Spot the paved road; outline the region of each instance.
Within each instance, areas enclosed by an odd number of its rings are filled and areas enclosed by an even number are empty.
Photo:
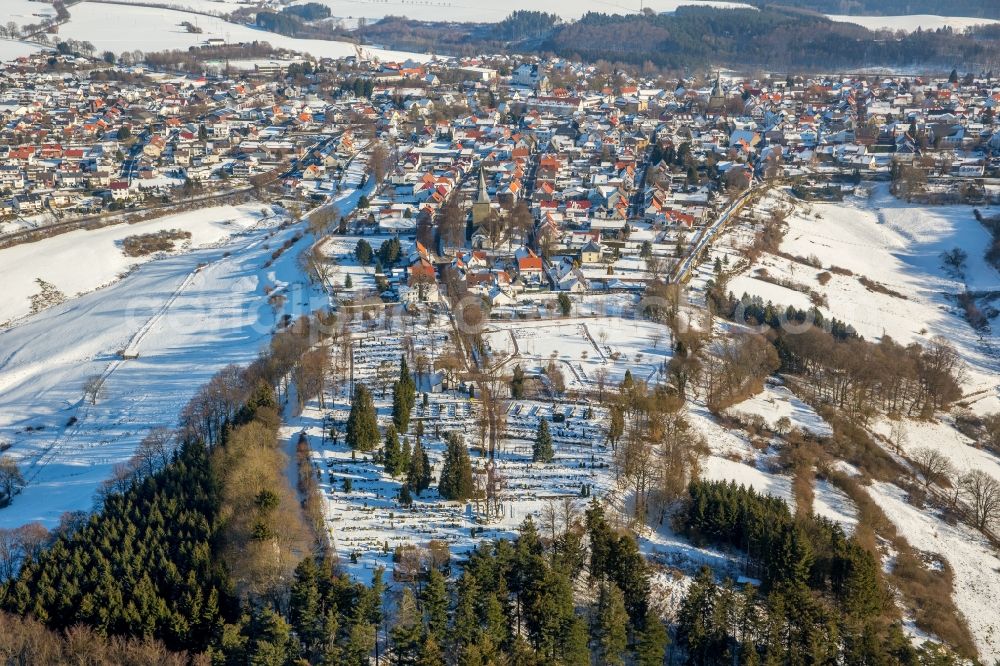
[[[671,283],[686,280],[694,261],[715,238],[728,222],[733,214],[739,211],[745,203],[750,194],[755,191],[752,182],[751,187],[734,200],[720,215],[712,225],[703,231],[695,246],[687,256],[675,269],[670,278]]]

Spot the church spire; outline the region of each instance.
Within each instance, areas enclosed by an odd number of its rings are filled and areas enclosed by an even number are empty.
[[[484,204],[490,204],[490,198],[487,191],[484,169],[480,166],[479,175],[479,190],[477,203]]]

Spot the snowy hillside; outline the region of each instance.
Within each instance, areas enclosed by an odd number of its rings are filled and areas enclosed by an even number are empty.
[[[947,27],[959,32],[975,26],[994,24],[1000,22],[994,19],[932,15],[922,14],[891,16],[831,15],[827,15],[831,20],[859,25],[872,30],[883,30],[912,32],[918,30],[930,31]]]

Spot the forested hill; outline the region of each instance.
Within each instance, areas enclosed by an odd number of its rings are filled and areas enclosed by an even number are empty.
[[[650,63],[662,67],[682,67],[712,65],[782,69],[839,68],[961,64],[975,69],[992,67],[1000,61],[1000,42],[980,37],[973,39],[947,30],[915,32],[898,39],[890,39],[857,25],[835,22],[813,13],[765,8],[760,10],[683,7],[670,15],[613,15],[589,13],[576,22],[559,25],[545,41],[544,47],[562,56],[594,61],[600,59],[636,64]]]
[[[761,9],[724,9],[689,6],[668,14],[618,14],[588,13],[577,21],[561,22],[557,17],[540,12],[517,11],[500,24],[427,23],[392,16],[358,31],[362,41],[406,49],[431,49],[443,55],[467,55],[498,52],[545,53],[592,62],[601,60],[638,66],[651,65],[660,68],[691,68],[721,66],[743,70],[758,68],[782,71],[839,70],[873,67],[930,67],[984,72],[1000,68],[1000,33],[995,26],[978,28],[965,35],[946,29],[916,32],[901,37],[875,32],[854,24],[831,21],[818,12],[796,7],[761,4]],[[788,5],[814,4],[808,9],[841,10],[841,0],[789,0]],[[959,0],[957,5],[975,4],[987,12],[984,0]],[[990,11],[1000,14],[1000,3],[994,3]],[[906,0],[913,5],[924,0]]]
[[[1000,19],[1000,4],[994,0],[950,0],[946,3],[939,0],[780,0],[780,2],[771,2],[767,0],[743,0],[749,4],[759,7],[777,4],[792,7],[797,7],[827,14],[872,15],[888,16],[914,14],[933,14],[937,15]]]

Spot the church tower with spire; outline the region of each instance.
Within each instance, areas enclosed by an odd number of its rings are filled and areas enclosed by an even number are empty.
[[[491,211],[491,201],[487,189],[484,170],[480,166],[479,175],[479,189],[477,197],[472,208],[472,221],[474,227],[478,226],[484,222],[489,216]]]
[[[721,73],[717,72],[717,77],[708,102],[708,110],[713,111],[722,110],[725,106],[726,99],[721,80]]]

